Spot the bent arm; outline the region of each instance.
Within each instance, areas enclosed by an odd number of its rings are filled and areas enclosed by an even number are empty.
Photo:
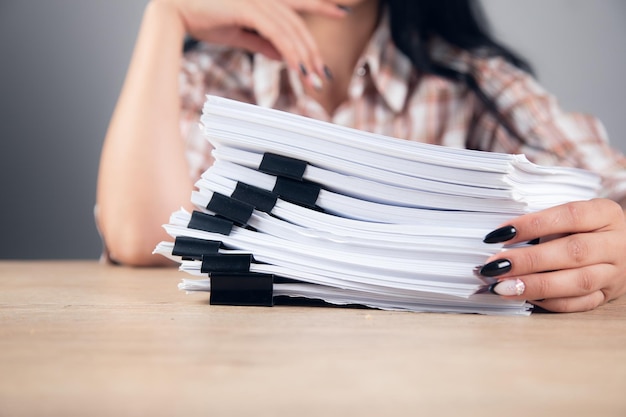
[[[168,220],[170,214],[188,201],[193,185],[189,176],[179,125],[180,101],[178,90],[178,78],[185,30],[182,20],[175,9],[162,2],[150,2],[146,8],[127,75],[112,117],[102,150],[97,188],[98,224],[111,258],[124,264],[135,265],[153,265],[166,262],[163,258],[151,254],[156,244],[168,237],[160,226]]]
[[[179,208],[182,202],[188,202],[193,186],[185,156],[185,148],[180,131],[181,101],[178,89],[178,81],[184,36],[188,33],[195,38],[207,42],[263,53],[274,59],[284,59],[293,70],[297,69],[301,63],[323,75],[319,51],[299,14],[305,12],[340,19],[347,13],[332,0],[307,1],[293,0],[258,1],[184,0],[153,0],[148,3],[126,79],[113,115],[102,151],[97,193],[98,225],[111,258],[124,264],[139,265],[151,265],[165,262],[159,257],[151,256],[152,250],[159,241],[168,238],[159,225],[167,222],[170,214]]]

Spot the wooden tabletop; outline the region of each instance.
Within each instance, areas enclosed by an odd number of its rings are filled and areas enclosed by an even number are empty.
[[[174,269],[137,269],[102,265],[91,261],[1,261],[0,266],[0,416],[257,416],[533,416],[626,416],[626,300],[622,299],[591,312],[576,314],[534,314],[530,317],[503,317],[390,312],[362,309],[290,306],[260,307],[209,306],[207,293],[185,294],[176,287],[185,274]]]

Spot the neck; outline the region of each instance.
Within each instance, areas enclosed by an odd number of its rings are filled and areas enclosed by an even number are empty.
[[[314,98],[331,114],[346,99],[348,86],[357,62],[376,28],[379,16],[378,0],[367,0],[354,7],[349,15],[341,19],[332,19],[317,15],[302,15],[320,50],[321,56],[325,64],[331,71],[333,79],[325,82],[322,89],[318,91],[309,87],[305,87],[307,94]]]

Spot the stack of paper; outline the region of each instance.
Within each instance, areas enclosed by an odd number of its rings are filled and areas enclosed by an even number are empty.
[[[476,275],[475,269],[491,255],[508,248],[502,245],[484,244],[482,238],[499,225],[519,215],[574,200],[594,198],[600,185],[598,177],[583,170],[537,166],[523,156],[464,150],[424,144],[368,133],[249,104],[208,96],[202,118],[205,135],[214,147],[215,164],[202,175],[191,198],[198,210],[191,214],[183,210],[174,213],[165,228],[176,241],[159,243],[155,252],[180,262],[180,269],[197,277],[182,280],[180,289],[210,291],[212,302],[230,304],[270,304],[274,296],[316,298],[335,304],[358,304],[376,308],[439,312],[466,312],[490,314],[529,314],[531,306],[527,302],[507,300],[491,294],[475,294],[491,282]]]

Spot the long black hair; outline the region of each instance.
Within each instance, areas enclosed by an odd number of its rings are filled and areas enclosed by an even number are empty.
[[[532,75],[533,71],[528,62],[493,38],[485,15],[478,0],[381,0],[381,7],[388,7],[392,38],[395,46],[407,56],[418,71],[438,75],[456,82],[462,82],[477,95],[485,107],[512,136],[524,143],[526,142],[501,115],[492,99],[485,94],[480,88],[471,72],[461,72],[442,63],[432,59],[430,47],[434,39],[439,38],[451,45],[472,53],[478,53],[482,55],[499,56]]]

